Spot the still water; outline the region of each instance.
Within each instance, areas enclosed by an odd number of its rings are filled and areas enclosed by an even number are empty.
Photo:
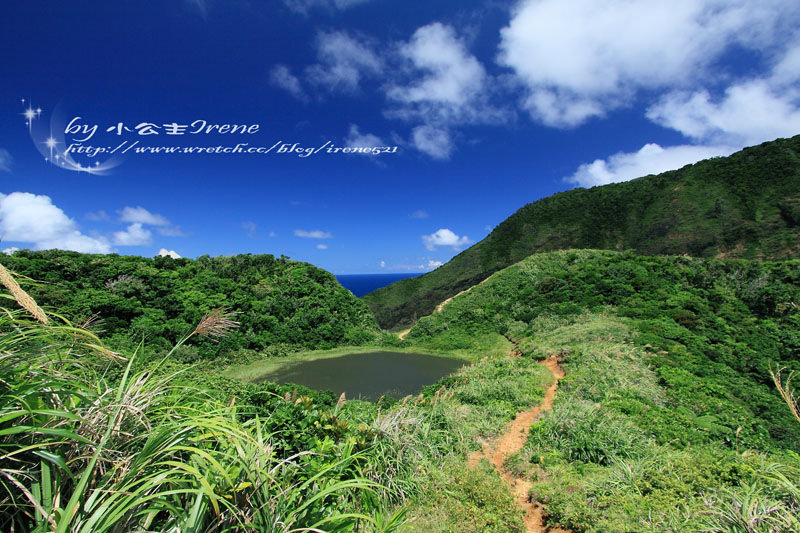
[[[376,352],[372,353],[360,353],[287,364],[274,372],[264,376],[264,381],[288,382],[297,383],[318,390],[332,390],[338,395],[344,391],[348,399],[360,398],[374,400],[383,395],[399,398],[420,392],[423,387],[458,370],[465,362],[459,359],[422,354],[391,352]]]

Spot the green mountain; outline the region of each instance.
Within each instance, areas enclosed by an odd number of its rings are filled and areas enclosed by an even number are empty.
[[[682,256],[640,256],[627,251],[567,250],[535,254],[489,277],[486,282],[453,299],[441,312],[421,318],[406,336],[407,342],[431,349],[472,349],[506,339],[513,342],[516,357],[504,357],[508,367],[496,371],[507,384],[518,378],[520,365],[557,354],[566,375],[560,382],[553,407],[533,425],[524,448],[510,459],[511,470],[533,481],[532,492],[545,503],[551,520],[574,531],[594,532],[651,531],[746,531],[738,525],[747,519],[752,531],[797,531],[800,425],[776,390],[771,373],[783,368],[784,376],[800,371],[800,262],[694,258]],[[472,383],[481,393],[463,399],[503,405],[513,394],[488,387],[486,380],[461,377],[452,388]]]
[[[524,206],[494,229],[485,239],[459,254],[442,267],[422,276],[398,282],[362,297],[385,329],[404,327],[414,323],[418,317],[430,314],[438,303],[483,280],[493,273],[536,252],[564,249],[586,248],[635,251],[647,255],[663,254],[705,257],[736,257],[762,260],[792,258],[800,256],[800,135],[747,148],[728,157],[711,159],[673,171],[589,189],[580,188],[556,194]]]
[[[144,338],[148,348],[167,349],[195,326],[205,313],[222,306],[237,312],[238,330],[219,342],[202,341],[196,349],[186,347],[180,356],[187,361],[242,349],[282,353],[299,349],[322,349],[344,344],[362,344],[373,339],[379,332],[374,319],[366,306],[338,283],[332,274],[309,264],[269,255],[240,255],[225,257],[202,256],[196,259],[85,254],[51,250],[47,251],[18,251],[12,256],[2,256],[0,260],[8,269],[40,283],[26,286],[31,296],[44,308],[57,308],[61,315],[79,324],[94,316],[100,321],[101,336],[115,349],[132,348]]]

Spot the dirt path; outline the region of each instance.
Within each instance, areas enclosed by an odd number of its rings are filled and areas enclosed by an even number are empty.
[[[436,313],[440,313],[446,305],[450,303],[453,299],[469,291],[474,287],[483,283],[489,279],[488,277],[481,282],[466,289],[460,292],[455,295],[448,298],[437,305],[432,314]],[[411,331],[411,327],[398,333],[398,338],[402,340]]]
[[[528,533],[570,533],[559,528],[550,528],[544,525],[545,511],[542,505],[537,502],[530,502],[529,495],[532,485],[529,481],[517,478],[503,468],[503,464],[510,455],[519,451],[523,446],[527,439],[530,427],[536,420],[541,412],[551,409],[558,384],[558,380],[564,376],[563,370],[558,363],[556,356],[551,356],[541,363],[553,373],[555,381],[546,391],[541,404],[529,410],[521,412],[510,422],[506,426],[497,438],[484,444],[482,450],[471,455],[468,460],[468,466],[473,469],[482,458],[486,458],[501,475],[502,479],[511,489],[517,504],[525,512],[524,525]]]

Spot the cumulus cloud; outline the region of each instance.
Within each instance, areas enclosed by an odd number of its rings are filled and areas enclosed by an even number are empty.
[[[629,102],[641,91],[686,87],[710,79],[709,67],[734,45],[764,52],[782,44],[779,28],[788,28],[798,19],[795,1],[775,0],[768,3],[752,0],[681,0],[638,2],[626,0],[526,0],[516,9],[508,26],[502,30],[498,62],[512,70],[527,92],[523,104],[534,119],[552,126],[571,127]]]
[[[306,100],[306,95],[302,88],[300,80],[296,77],[286,65],[279,64],[279,65],[274,66],[270,72],[270,81],[273,85],[286,91],[299,100]]]
[[[328,249],[328,245],[319,243],[321,244],[319,244],[316,245],[316,248],[320,250],[326,250]]]
[[[384,144],[383,140],[379,137],[373,134],[367,133],[361,133],[357,125],[351,123],[348,135],[345,139],[345,144],[350,147],[368,147],[383,146]]]
[[[648,109],[647,117],[658,124],[678,131],[687,137],[700,142],[722,142],[738,146],[752,145],[779,137],[787,137],[800,133],[800,93],[795,89],[783,89],[766,79],[748,81],[730,86],[721,98],[715,99],[705,90],[692,93],[670,93]]]
[[[157,254],[157,256],[164,257],[170,257],[173,259],[178,259],[182,257],[178,254],[178,253],[173,250],[168,250],[164,248],[161,248]]]
[[[397,80],[387,86],[386,95],[393,106],[386,114],[391,117],[440,125],[456,124],[496,123],[506,121],[510,115],[506,110],[490,105],[490,78],[479,60],[468,51],[467,47],[452,27],[436,22],[417,29],[409,41],[400,45],[399,54],[403,67]]]
[[[31,243],[36,250],[56,248],[87,253],[109,253],[111,248],[107,240],[100,237],[91,237],[81,233],[76,222],[70,218],[59,208],[53,204],[51,199],[47,196],[21,192],[14,192],[7,195],[0,193],[0,233],[5,241]]]
[[[651,143],[632,153],[620,153],[582,165],[566,180],[583,186],[600,185],[673,169],[711,157],[728,155],[741,148],[777,138],[793,136],[800,132],[800,91],[796,83],[800,78],[800,45],[790,45],[783,54],[778,54],[772,69],[761,77],[732,83],[717,99],[706,89],[694,91],[671,91],[660,97],[646,112],[647,118],[660,125],[677,131],[697,144],[664,147]]]
[[[9,247],[4,249],[3,248],[3,253],[7,255],[13,255],[15,252],[20,250],[20,248],[16,247]]]
[[[391,105],[385,113],[387,117],[416,123],[411,132],[411,143],[413,147],[435,159],[448,159],[455,147],[450,133],[452,128],[469,124],[493,124],[507,122],[514,115],[508,109],[491,104],[493,79],[474,55],[470,53],[465,43],[451,26],[436,22],[417,29],[408,42],[399,45],[396,59],[401,62],[393,81],[386,85],[386,97]]]
[[[298,237],[304,238],[321,239],[328,239],[333,238],[332,233],[319,230],[308,230],[294,229],[294,235]]]
[[[6,171],[6,172],[10,171],[10,166],[12,161],[12,157],[8,151],[4,149],[0,149],[0,171]]]
[[[119,211],[120,217],[120,221],[134,224],[155,226],[158,233],[163,236],[172,237],[186,236],[179,226],[172,225],[170,221],[165,217],[161,215],[152,213],[141,206],[133,207],[126,206]]]
[[[421,237],[424,244],[428,250],[433,251],[438,247],[451,247],[456,250],[472,243],[472,241],[466,236],[459,236],[449,229],[438,229],[435,233],[428,235],[424,235]]]
[[[429,217],[429,213],[423,210],[418,210],[409,214],[409,218],[414,219],[424,219]]]
[[[354,93],[358,91],[362,79],[366,76],[374,76],[381,73],[383,69],[383,62],[379,56],[372,51],[368,45],[343,31],[320,32],[316,39],[317,54],[319,62],[306,68],[305,74],[308,81],[322,90],[333,93]]]
[[[452,27],[436,22],[420,28],[415,32],[410,41],[401,47],[401,53],[410,63],[413,68],[421,72],[422,76],[406,85],[395,85],[389,88],[387,95],[390,99],[409,104],[432,104],[445,106],[444,112],[457,112],[469,104],[479,94],[484,91],[487,75],[481,63],[467,51],[465,45],[457,37]]]
[[[436,260],[429,260],[427,264],[427,268],[429,269],[433,269],[438,268],[438,267],[443,265],[443,262]]]
[[[142,227],[142,223],[137,222],[132,224],[131,224],[123,231],[114,232],[112,236],[114,244],[120,246],[137,246],[150,244],[152,240],[152,235],[150,231]]]
[[[413,146],[418,150],[437,160],[448,160],[455,147],[448,130],[444,128],[426,124],[413,128],[411,138]]]
[[[565,179],[566,181],[585,187],[624,181],[651,174],[655,174],[674,169],[705,159],[718,156],[725,156],[731,154],[736,149],[726,146],[693,146],[689,145],[673,146],[664,148],[654,143],[648,143],[636,152],[628,153],[621,152],[613,155],[605,160],[598,159],[591,163],[582,164],[575,173]]]
[[[170,225],[169,220],[161,215],[151,213],[146,209],[140,206],[136,207],[132,207],[126,206],[119,212],[121,221],[129,223],[137,223],[155,226],[166,226]]]

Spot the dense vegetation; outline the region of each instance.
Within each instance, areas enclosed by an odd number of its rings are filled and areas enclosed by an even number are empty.
[[[328,348],[342,344],[361,344],[373,340],[378,331],[374,319],[366,306],[340,285],[331,274],[312,265],[269,255],[241,255],[225,257],[200,257],[195,260],[164,257],[146,258],[135,256],[91,255],[51,250],[38,252],[20,251],[0,259],[11,271],[40,282],[28,288],[31,296],[44,307],[55,309],[66,318],[80,324],[95,316],[95,329],[102,329],[101,335],[113,349],[131,349],[143,340],[151,351],[168,349],[196,325],[202,316],[214,308],[225,307],[236,312],[241,327],[218,343],[206,341],[180,349],[175,357],[186,362],[243,349],[285,353],[292,350]]]
[[[394,531],[406,524],[414,531],[421,523],[462,531],[519,531],[520,516],[492,470],[476,470],[465,477],[461,460],[477,436],[494,433],[518,410],[539,400],[550,376],[537,365],[505,358],[509,342],[497,334],[475,351],[475,365],[403,402],[385,399],[375,403],[337,400],[330,392],[316,392],[295,385],[245,384],[223,378],[205,360],[188,367],[174,358],[183,347],[207,337],[222,339],[235,333],[234,316],[217,311],[207,314],[159,360],[142,361],[138,352],[110,353],[95,335],[54,315],[47,316],[0,267],[0,279],[16,298],[0,295],[23,308],[0,314],[0,530],[102,533],[106,531]],[[406,519],[403,501],[418,502]]]
[[[606,251],[577,250],[537,254],[501,271],[454,300],[439,313],[421,319],[404,340],[364,328],[382,346],[462,355],[473,364],[406,400],[348,401],[293,385],[247,384],[222,377],[221,358],[188,362],[179,355],[194,346],[211,355],[209,336],[223,344],[247,337],[236,329],[237,308],[203,314],[170,348],[143,358],[143,350],[108,351],[94,334],[51,314],[47,325],[28,319],[30,306],[0,315],[0,528],[17,531],[216,530],[286,531],[311,527],[329,531],[413,531],[522,532],[521,516],[497,475],[487,464],[468,470],[465,459],[481,440],[494,436],[515,413],[539,402],[552,377],[537,360],[558,352],[566,371],[552,410],[532,430],[527,444],[507,466],[536,481],[535,493],[547,503],[551,520],[578,531],[795,531],[800,503],[800,427],[771,383],[770,369],[800,370],[800,263],[648,256]],[[65,306],[80,299],[65,290],[65,271],[39,263],[46,284],[22,279],[23,287],[47,299],[48,290],[60,295]],[[46,257],[64,266],[92,262],[100,257],[53,253]],[[305,265],[275,260],[275,279]],[[33,264],[42,254],[17,253],[11,260]],[[121,326],[106,338],[129,343]],[[109,265],[128,259],[109,257]]]
[[[566,373],[552,410],[533,428],[527,447],[512,462],[513,468],[538,480],[535,491],[548,502],[551,519],[576,531],[796,531],[800,497],[796,484],[800,473],[800,426],[776,391],[769,369],[800,370],[800,263],[694,259],[584,250],[537,254],[498,273],[451,302],[442,312],[421,319],[407,337],[411,343],[431,347],[468,347],[481,338],[502,335],[514,342],[525,361],[560,353]]]
[[[433,272],[419,277],[400,281],[363,297],[373,311],[381,327],[387,329],[405,327],[431,312],[438,303],[533,253],[553,250],[585,248],[635,251],[641,254],[687,254],[699,257],[735,257],[763,259],[793,258],[800,256],[800,135],[745,149],[726,158],[715,158],[676,170],[623,183],[566,191],[524,206],[494,229],[490,235]]]

